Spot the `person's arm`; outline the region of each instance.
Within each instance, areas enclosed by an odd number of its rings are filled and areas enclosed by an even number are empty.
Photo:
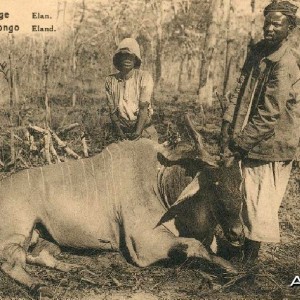
[[[112,83],[111,80],[113,80],[109,77],[107,77],[105,83],[105,87],[107,103],[109,109],[111,121],[117,135],[120,139],[124,139],[126,138],[121,128],[120,121],[118,115],[117,105],[114,102],[112,95],[112,86],[111,88]]]
[[[148,72],[144,72],[143,76],[141,80],[141,87],[139,103],[139,109],[136,126],[135,132],[132,134],[131,139],[136,139],[141,136],[142,133],[149,119],[149,112],[153,90],[154,85],[152,77]]]
[[[233,141],[234,145],[248,152],[256,145],[263,140],[270,138],[274,133],[274,128],[283,110],[285,109],[286,103],[289,98],[289,94],[292,84],[289,75],[289,65],[279,62],[274,67],[274,69],[269,76],[265,89],[263,103],[258,104],[257,110],[254,115],[241,132]]]
[[[139,111],[136,128],[135,133],[136,135],[140,136],[142,133],[148,120],[148,113],[149,103],[147,102],[141,102],[139,107]]]

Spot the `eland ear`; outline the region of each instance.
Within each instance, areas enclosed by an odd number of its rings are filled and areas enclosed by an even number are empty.
[[[200,172],[198,172],[192,181],[181,193],[175,203],[173,203],[171,207],[175,206],[185,201],[195,195],[200,189],[199,178]]]
[[[200,172],[198,172],[192,181],[183,191],[179,196],[175,203],[171,205],[171,206],[168,210],[161,218],[159,222],[157,223],[156,227],[157,227],[170,220],[175,217],[178,211],[178,205],[189,199],[197,193],[200,189],[199,178]]]

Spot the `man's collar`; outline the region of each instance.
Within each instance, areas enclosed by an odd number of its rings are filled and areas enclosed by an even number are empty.
[[[128,74],[125,74],[125,75],[120,72],[118,73],[116,77],[117,77],[118,81],[122,81],[130,79],[134,74],[135,70],[136,69],[132,69]]]
[[[289,46],[288,41],[284,41],[280,46],[280,47],[270,54],[265,57],[267,59],[273,62],[278,62],[286,52],[286,51],[288,47]]]

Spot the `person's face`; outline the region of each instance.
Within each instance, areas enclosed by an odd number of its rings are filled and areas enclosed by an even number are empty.
[[[288,18],[280,12],[271,12],[266,15],[264,24],[263,28],[264,34],[264,38],[270,46],[275,46],[280,45],[281,42],[286,39],[291,29],[291,27],[289,23]]]
[[[124,53],[120,54],[120,71],[126,73],[130,71],[134,68],[136,59],[135,56],[135,55],[128,53]]]

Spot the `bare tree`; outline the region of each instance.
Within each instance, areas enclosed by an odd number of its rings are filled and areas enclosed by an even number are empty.
[[[256,5],[255,0],[251,0],[251,25],[249,33],[249,44],[250,46],[253,45],[255,36],[255,3]],[[273,2],[275,2],[274,0]]]
[[[202,52],[200,73],[199,82],[199,86],[198,93],[200,102],[208,104],[210,106],[212,105],[213,85],[213,80],[212,76],[213,68],[213,57],[217,42],[217,37],[219,30],[219,17],[221,4],[221,0],[211,0],[210,11],[211,18],[208,18],[206,34],[204,45],[204,48]]]
[[[10,163],[14,165],[16,160],[15,140],[13,127],[14,125],[13,119],[14,113],[14,107],[15,105],[13,97],[14,84],[13,75],[13,62],[12,64],[13,58],[13,57],[14,37],[12,36],[10,39],[9,63],[9,87],[10,85],[9,92],[10,114],[10,127],[11,125],[10,134],[10,141],[11,155],[11,159]]]
[[[78,24],[74,25],[73,26],[73,30],[72,57],[72,71],[74,86],[75,86],[73,90],[72,97],[72,104],[73,108],[76,104],[77,100],[77,83],[76,85],[77,79],[77,72],[78,58],[80,45],[78,45],[78,41],[80,29],[85,17],[85,12],[86,8],[85,4],[85,0],[82,0],[81,14],[80,17]],[[75,18],[76,8],[75,11],[73,19]]]
[[[225,95],[227,90],[228,78],[230,74],[230,70],[232,59],[231,47],[234,40],[230,37],[229,33],[231,20],[231,8],[232,10],[231,4],[232,6],[231,0],[224,0],[224,11],[226,28],[225,33],[226,40],[225,59],[224,71],[223,90],[223,95]]]
[[[152,0],[151,3],[151,7],[153,12],[156,17],[155,25],[156,31],[156,36],[155,57],[155,82],[157,85],[160,81],[162,73],[162,64],[161,59],[163,46],[162,42],[163,30],[162,25],[163,27],[163,0]]]
[[[44,59],[43,63],[44,79],[44,94],[45,114],[45,126],[47,129],[50,125],[51,127],[51,113],[49,104],[48,85],[49,64],[49,57],[47,49],[48,45],[48,41],[45,41],[44,45],[43,54]]]

